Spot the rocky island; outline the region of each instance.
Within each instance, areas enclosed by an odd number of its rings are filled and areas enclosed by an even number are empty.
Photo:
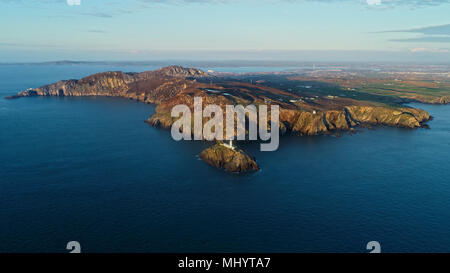
[[[210,165],[218,168],[223,169],[231,173],[240,173],[250,171],[255,171],[259,170],[259,167],[254,159],[241,150],[223,143],[218,143],[213,146],[204,150],[200,154],[200,158]]]
[[[280,133],[312,136],[353,130],[355,127],[369,125],[373,126],[378,125],[411,128],[426,127],[426,122],[431,119],[430,115],[424,110],[403,106],[403,98],[387,96],[368,97],[366,93],[354,91],[351,95],[339,95],[343,90],[305,88],[305,83],[299,78],[281,74],[223,75],[215,73],[207,73],[199,69],[170,66],[156,70],[139,73],[109,72],[98,73],[78,80],[66,80],[36,88],[28,89],[8,98],[15,98],[35,96],[106,96],[127,98],[157,105],[155,113],[146,122],[152,126],[168,129],[177,120],[171,117],[172,106],[184,104],[192,108],[194,97],[202,97],[204,107],[212,103],[224,107],[228,105],[259,105],[263,104],[278,105],[280,109]],[[254,159],[241,150],[227,147],[218,143],[200,153],[200,157],[209,164],[230,172],[243,172],[260,169]],[[445,98],[441,103],[448,102]]]

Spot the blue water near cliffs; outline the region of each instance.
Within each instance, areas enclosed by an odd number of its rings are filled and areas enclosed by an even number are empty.
[[[412,130],[391,128],[379,128],[341,137],[283,137],[278,152],[260,153],[258,144],[244,144],[244,149],[257,158],[262,170],[249,175],[231,175],[215,169],[198,159],[197,154],[210,144],[199,142],[176,142],[171,139],[170,132],[150,127],[143,121],[154,112],[154,106],[117,98],[56,98],[38,97],[7,100],[2,98],[24,89],[68,78],[79,78],[95,72],[110,70],[143,71],[154,67],[54,66],[0,66],[0,191],[0,252],[66,252],[67,241],[80,241],[83,252],[367,252],[365,247],[368,241],[380,241],[383,252],[450,252],[450,106],[413,105],[430,111],[434,118],[429,124],[431,129]]]

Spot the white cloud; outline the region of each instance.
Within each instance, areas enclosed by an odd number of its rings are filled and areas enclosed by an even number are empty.
[[[381,5],[382,1],[383,0],[367,0],[367,2],[366,0],[367,4],[372,6],[375,5]]]
[[[430,48],[420,47],[418,48],[414,48],[410,49],[410,52],[415,53],[426,53],[424,52],[431,53],[449,53],[450,51],[449,49],[435,48]]]
[[[67,4],[70,6],[77,6],[81,5],[81,0],[67,0]]]

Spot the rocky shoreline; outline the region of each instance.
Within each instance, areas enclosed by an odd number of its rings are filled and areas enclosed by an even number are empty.
[[[280,129],[282,134],[290,133],[301,136],[310,136],[328,134],[337,131],[349,131],[359,126],[386,126],[406,128],[419,128],[428,127],[426,122],[433,118],[425,111],[419,109],[403,107],[396,108],[365,106],[349,106],[341,110],[333,110],[315,113],[282,109],[280,112]],[[168,112],[157,111],[153,116],[145,121],[152,126],[165,129],[169,129],[175,121]]]

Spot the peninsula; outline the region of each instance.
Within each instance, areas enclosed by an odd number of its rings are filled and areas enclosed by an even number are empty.
[[[140,73],[106,72],[96,74],[77,80],[64,80],[37,88],[32,88],[9,97],[9,99],[34,96],[102,96],[121,97],[158,105],[155,112],[146,122],[152,126],[167,129],[176,121],[171,115],[172,106],[183,104],[193,107],[194,97],[202,97],[204,107],[212,103],[223,108],[227,105],[259,105],[263,104],[278,105],[280,110],[280,133],[307,136],[336,133],[350,131],[359,126],[389,126],[409,128],[425,127],[431,116],[423,110],[405,106],[402,103],[417,101],[436,103],[447,103],[449,99],[440,93],[439,99],[415,93],[410,96],[391,90],[385,95],[379,93],[375,94],[356,89],[359,85],[346,81],[340,86],[335,82],[331,86],[329,77],[322,80],[317,77],[313,80],[306,75],[275,73],[231,74],[207,73],[199,69],[170,66],[153,71],[148,71]],[[230,172],[239,172],[254,171],[260,169],[254,159],[241,150],[220,144],[216,144],[202,152],[200,156],[206,163]]]

